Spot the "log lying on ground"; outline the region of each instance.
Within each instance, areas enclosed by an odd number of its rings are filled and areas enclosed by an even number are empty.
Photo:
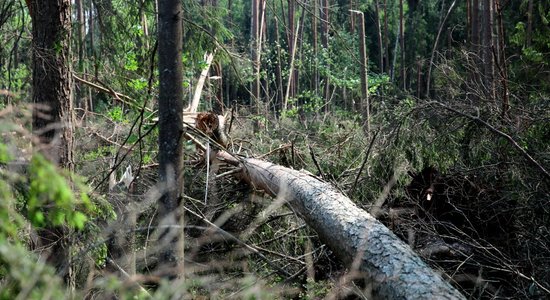
[[[331,185],[316,178],[305,172],[294,170],[256,159],[237,160],[228,153],[220,151],[218,157],[233,165],[238,165],[243,168],[239,176],[257,189],[261,189],[275,197],[281,197],[304,218],[307,224],[315,230],[323,242],[346,264],[366,276],[372,285],[372,296],[377,299],[466,299],[462,295],[418,257],[408,245],[403,242],[386,227],[367,212],[359,208],[349,199],[334,189]]]

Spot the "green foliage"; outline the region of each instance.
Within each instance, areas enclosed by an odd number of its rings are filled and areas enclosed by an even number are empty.
[[[39,154],[35,154],[31,160],[29,169],[30,185],[29,196],[26,204],[29,220],[36,226],[67,225],[76,229],[82,229],[89,218],[85,213],[93,209],[93,205],[87,195],[87,189],[81,178],[75,176],[62,176],[58,171],[49,161]],[[75,193],[71,188],[69,181],[79,190]],[[52,207],[46,212],[44,212],[44,207]]]
[[[0,279],[0,299],[14,299],[17,294],[22,299],[65,299],[66,295],[60,278],[56,276],[54,270],[35,257],[20,245],[16,245],[3,241],[0,236]]]

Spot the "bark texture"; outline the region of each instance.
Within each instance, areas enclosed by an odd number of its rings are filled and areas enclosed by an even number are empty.
[[[408,245],[401,241],[390,230],[368,213],[356,206],[353,202],[326,183],[305,172],[294,170],[255,159],[248,159],[238,162],[223,151],[218,154],[227,161],[243,166],[242,178],[258,189],[262,189],[275,197],[283,197],[291,207],[301,214],[305,221],[316,231],[323,242],[344,262],[367,277],[372,285],[373,298],[378,299],[465,299],[463,295],[445,281],[413,252]]]
[[[33,134],[39,138],[39,151],[53,164],[71,171],[73,167],[72,103],[70,57],[70,40],[71,24],[70,1],[66,0],[42,1],[33,0],[28,2],[32,20],[33,68]],[[67,233],[68,229],[61,226],[47,226],[38,230],[39,242],[41,253],[48,263],[56,268],[58,274],[65,276],[68,270],[69,248]]]
[[[33,133],[39,137],[41,151],[52,163],[71,170],[73,162],[72,155],[72,96],[71,91],[70,46],[71,21],[70,0],[58,0],[56,1],[31,1],[33,48],[33,102],[35,106],[33,112]]]
[[[182,140],[183,128],[183,68],[181,56],[182,52],[182,6],[179,0],[164,0],[159,2],[159,17],[158,40],[159,63],[159,176],[160,188],[163,194],[159,202],[159,215],[160,225],[182,225],[183,219],[181,204],[183,184],[182,170],[183,166],[183,144]],[[160,243],[162,250],[159,267],[172,266],[183,267],[183,230],[168,229],[160,234]]]

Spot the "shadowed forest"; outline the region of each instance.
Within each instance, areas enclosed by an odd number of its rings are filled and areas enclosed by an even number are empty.
[[[155,0],[0,0],[0,299],[548,299],[550,295],[550,2],[543,0]]]

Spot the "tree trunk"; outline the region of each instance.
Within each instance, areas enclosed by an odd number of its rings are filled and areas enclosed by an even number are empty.
[[[527,18],[528,16],[527,25],[527,29],[525,37],[525,43],[526,47],[530,47],[531,45],[532,39],[532,35],[533,15],[533,0],[529,0],[528,7]]]
[[[159,175],[159,180],[161,195],[158,213],[160,225],[183,225],[183,216],[181,204],[183,184],[183,141],[182,137],[183,129],[183,104],[182,35],[182,8],[180,0],[161,0],[159,5],[158,47],[159,55]],[[183,275],[183,230],[170,228],[161,232],[159,236],[161,253],[159,259],[159,267],[173,267],[175,274]]]
[[[503,20],[503,10],[502,5],[500,0],[495,0],[495,9],[497,13],[498,27],[497,25],[498,34],[497,34],[499,54],[498,67],[499,72],[501,81],[500,90],[500,96],[502,100],[502,115],[504,116],[508,114],[509,110],[509,101],[508,78],[508,71],[506,55],[505,50],[505,34]]]
[[[364,15],[361,11],[359,14],[359,31],[360,47],[361,69],[361,90],[362,98],[359,106],[359,110],[362,114],[363,118],[363,126],[365,131],[369,136],[370,132],[370,105],[368,95],[368,64],[367,51],[365,38],[365,22]]]
[[[30,6],[32,23],[33,63],[33,89],[32,96],[34,105],[33,110],[33,133],[38,137],[40,152],[55,165],[73,171],[73,134],[72,130],[73,119],[70,58],[71,8],[70,0],[44,1],[32,0]],[[47,262],[54,266],[60,275],[66,275],[69,258],[69,248],[66,228],[60,226],[43,228],[39,230],[39,242],[45,250],[40,254],[46,257]]]
[[[329,0],[321,0],[322,4],[320,8],[321,24],[321,40],[322,46],[327,52],[329,48],[329,31],[330,25],[329,27],[330,22],[329,11]],[[325,83],[324,88],[325,112],[328,112],[329,108],[330,94],[330,79],[328,75],[324,79]],[[330,68],[328,65],[325,67]]]
[[[387,0],[384,0],[384,70],[388,75],[390,70],[389,57],[389,40],[388,19],[388,13]]]
[[[228,163],[242,166],[244,171],[240,173],[240,177],[256,188],[285,201],[315,230],[323,242],[349,267],[350,273],[360,278],[367,278],[372,285],[373,299],[465,299],[462,295],[428,266],[403,242],[386,227],[368,213],[358,207],[349,199],[340,193],[328,183],[323,182],[307,173],[283,167],[255,159],[246,159],[240,162],[225,152],[217,153]]]
[[[435,57],[435,53],[438,45],[442,30],[446,23],[446,21],[452,12],[454,8],[457,1],[455,0],[450,4],[450,5],[448,10],[444,17],[441,19],[437,35],[436,36],[432,50],[430,60],[428,64],[428,71],[426,83],[427,87],[426,88],[426,97],[428,98],[430,94],[431,72]],[[443,16],[444,6],[442,6],[441,12],[441,16]]]
[[[489,101],[495,101],[494,69],[493,44],[493,13],[492,0],[483,0],[482,32],[481,47],[481,56],[483,63],[483,81],[485,90],[485,94]]]
[[[384,72],[384,63],[383,65],[384,55],[382,37],[381,26],[380,19],[379,4],[378,0],[374,0],[376,23],[375,21],[376,26],[377,38],[378,43],[379,63],[379,72],[382,73]]]
[[[312,88],[315,92],[315,96],[319,96],[319,67],[318,60],[319,62],[318,51],[318,30],[317,19],[319,15],[318,12],[318,0],[313,0],[313,10],[311,23],[312,29],[312,38],[314,57],[315,64],[314,67],[312,81]]]
[[[479,47],[480,38],[478,37],[480,36],[479,31],[479,0],[472,0],[471,9],[471,32],[470,34],[472,50],[475,54],[476,53],[478,52],[477,48]]]
[[[283,91],[283,87],[282,66],[280,35],[278,19],[276,18],[274,19],[275,23],[276,44],[277,54],[276,77],[277,87],[276,91],[277,95],[277,102],[275,106],[275,110],[277,115],[279,115],[283,108],[283,104],[285,95]]]
[[[353,0],[349,0],[350,19],[350,33],[353,35],[355,31],[355,13],[351,12],[351,11],[355,10],[355,5]]]
[[[401,62],[401,74],[402,86],[403,90],[406,90],[406,76],[405,55],[405,50],[404,29],[404,15],[403,0],[400,0],[399,5],[400,22],[399,25],[400,44]]]
[[[295,29],[295,0],[288,0],[288,45],[288,53],[292,55],[289,56],[289,62],[290,69],[288,85],[289,83],[289,94],[285,100],[285,105],[289,98],[294,98],[296,89],[295,86],[296,81],[295,80],[295,74],[293,66],[294,57],[297,44],[294,42],[295,38],[298,34]]]

